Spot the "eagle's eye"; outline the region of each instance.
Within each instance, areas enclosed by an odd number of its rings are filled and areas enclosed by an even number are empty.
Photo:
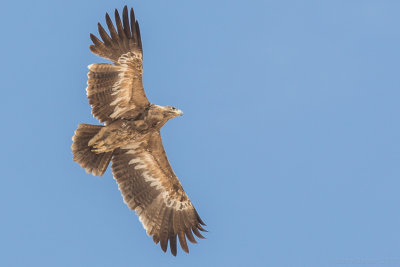
[[[174,107],[172,107],[172,110],[176,110],[176,108]]]

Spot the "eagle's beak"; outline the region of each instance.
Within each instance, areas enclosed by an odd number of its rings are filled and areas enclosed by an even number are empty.
[[[180,110],[177,110],[178,117],[179,116],[183,116],[184,113]]]

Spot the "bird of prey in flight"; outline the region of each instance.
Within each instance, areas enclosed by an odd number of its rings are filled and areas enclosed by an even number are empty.
[[[162,249],[166,253],[169,241],[171,253],[176,257],[177,251],[177,237],[182,248],[185,252],[189,252],[186,237],[191,243],[196,243],[193,234],[200,238],[204,238],[198,230],[205,231],[203,222],[182,187],[170,165],[163,147],[160,133],[160,129],[168,120],[183,114],[181,110],[171,106],[161,106],[148,102],[142,83],[142,67],[143,51],[138,21],[136,21],[133,9],[128,10],[126,5],[122,13],[122,20],[117,10],[115,10],[115,28],[108,13],[105,17],[109,33],[98,22],[98,29],[101,39],[90,33],[93,44],[89,48],[94,54],[110,60],[113,64],[95,64],[89,65],[87,96],[92,109],[92,115],[105,125],[80,124],[74,134],[72,148],[73,160],[79,163],[82,168],[96,176],[102,176],[106,170],[110,161],[113,174],[125,202],[131,210],[135,210],[147,234],[152,237],[155,244],[159,242]]]

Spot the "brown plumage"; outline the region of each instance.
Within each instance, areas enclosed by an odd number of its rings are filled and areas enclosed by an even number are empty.
[[[149,103],[142,84],[142,46],[139,25],[135,19],[133,8],[128,15],[128,8],[124,6],[122,20],[115,9],[115,28],[108,14],[106,14],[106,21],[110,36],[99,22],[98,29],[102,41],[91,33],[90,37],[94,44],[89,47],[93,53],[104,58],[111,60],[114,64],[93,64],[89,66],[87,93],[93,116],[106,125],[102,126],[80,124],[75,132],[72,146],[73,160],[79,163],[87,172],[97,176],[103,175],[112,160],[112,170],[124,200],[130,209],[135,210],[148,235],[152,236],[155,243],[160,242],[161,249],[166,252],[169,242],[172,255],[177,255],[177,238],[184,252],[189,252],[186,237],[191,243],[196,243],[193,233],[199,238],[203,238],[199,231],[204,231],[204,224],[182,187],[171,167],[164,150],[160,133],[161,127],[170,119],[183,114],[180,110],[170,106],[164,107]]]

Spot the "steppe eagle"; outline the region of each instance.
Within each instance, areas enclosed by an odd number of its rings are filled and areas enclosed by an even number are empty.
[[[93,44],[89,48],[94,54],[112,61],[113,64],[95,64],[89,65],[87,96],[92,109],[92,115],[105,125],[80,124],[74,134],[72,148],[73,160],[79,163],[87,172],[97,176],[102,176],[112,160],[111,166],[114,177],[117,182],[124,201],[130,209],[135,210],[148,235],[152,236],[155,243],[160,242],[161,249],[166,252],[169,240],[171,253],[175,256],[177,252],[177,237],[182,248],[185,252],[189,252],[186,238],[193,243],[196,243],[193,233],[199,238],[203,238],[199,231],[205,231],[203,222],[182,187],[170,165],[164,150],[160,134],[161,127],[170,119],[183,114],[180,110],[170,106],[161,106],[149,103],[142,84],[142,44],[138,22],[135,18],[134,11],[125,6],[122,15],[122,22],[117,10],[115,10],[115,28],[109,15],[105,16],[110,36],[99,22],[98,29],[102,41],[94,35],[89,34]]]

